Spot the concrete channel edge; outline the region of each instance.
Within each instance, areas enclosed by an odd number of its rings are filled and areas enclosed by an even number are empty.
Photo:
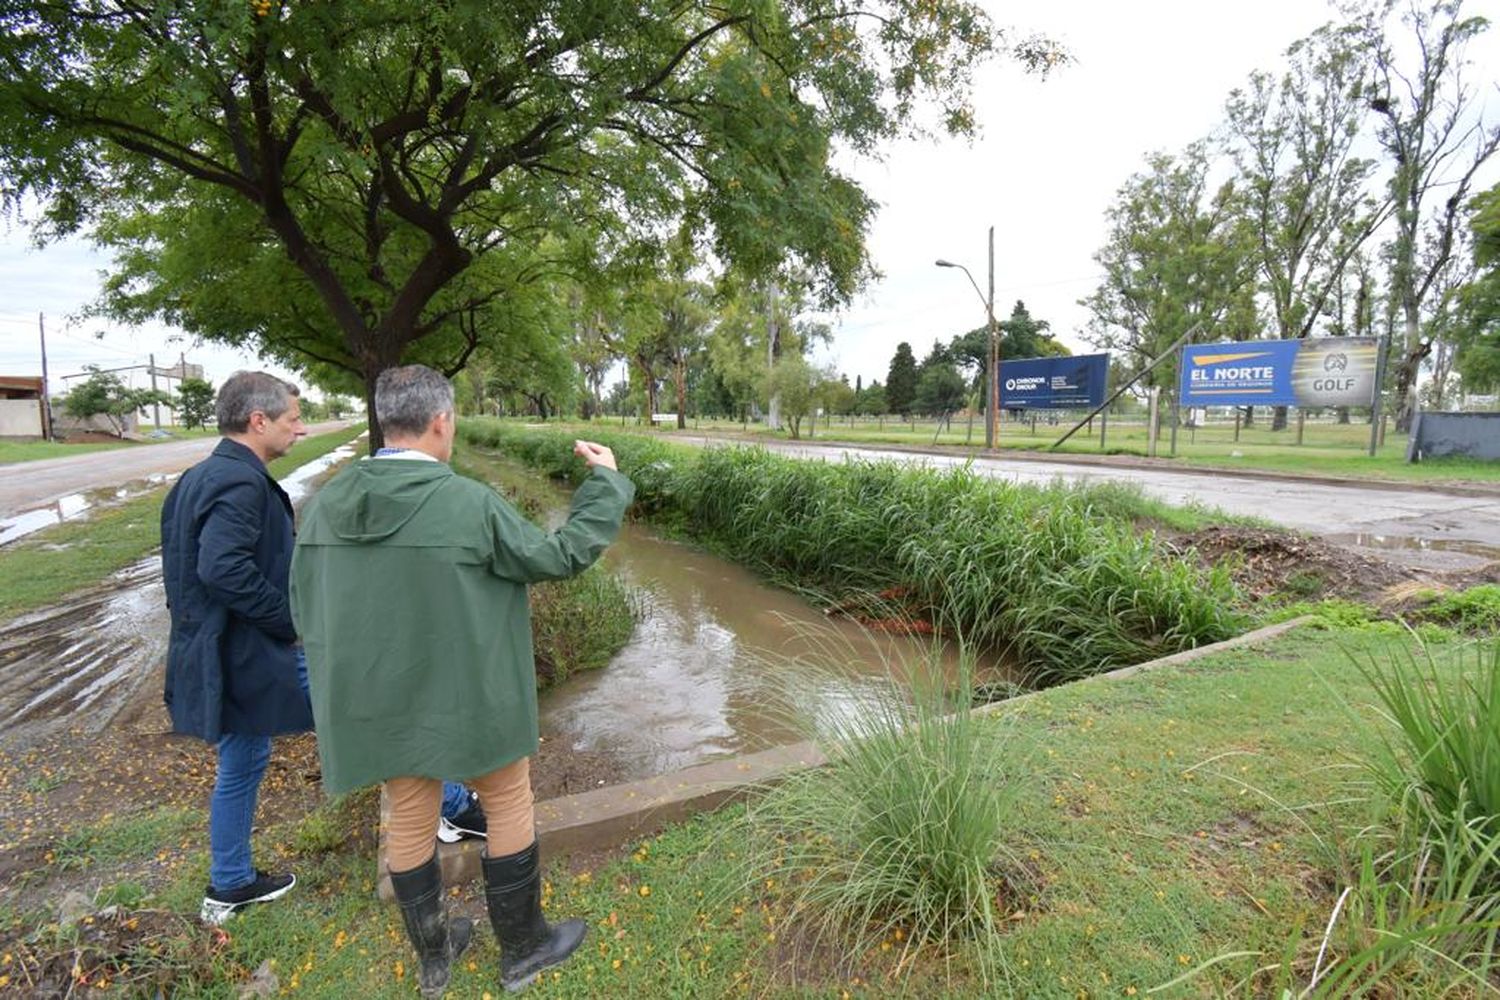
[[[812,742],[803,742],[703,764],[663,775],[538,802],[535,807],[537,834],[544,857],[572,851],[608,848],[655,832],[686,818],[737,801],[795,771],[820,766],[826,759]],[[1121,679],[1161,667],[1178,666],[1225,651],[1267,642],[1313,620],[1310,615],[1254,630],[1231,639],[1108,672],[1078,683]],[[468,840],[437,846],[444,883],[451,886],[479,879],[483,840]],[[385,851],[389,815],[388,802],[382,791],[378,855],[377,892],[383,901],[393,900]],[[1042,692],[1032,692],[974,709],[979,714],[991,714]]]

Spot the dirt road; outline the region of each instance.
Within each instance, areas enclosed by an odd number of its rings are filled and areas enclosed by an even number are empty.
[[[218,443],[219,437],[210,437],[125,448],[0,466],[0,519],[58,500],[68,495],[148,478],[153,475],[179,473],[207,456]],[[350,421],[341,420],[309,425],[309,434],[319,434],[349,425]]]

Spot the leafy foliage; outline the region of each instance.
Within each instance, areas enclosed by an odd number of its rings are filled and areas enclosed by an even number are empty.
[[[1081,303],[1092,313],[1086,337],[1098,347],[1116,352],[1113,366],[1121,376],[1132,376],[1197,323],[1203,324],[1199,340],[1243,340],[1257,336],[1253,297],[1255,265],[1253,238],[1244,222],[1243,195],[1231,181],[1212,187],[1207,148],[1195,143],[1177,157],[1156,152],[1148,157],[1147,171],[1133,175],[1119,191],[1115,205],[1108,212],[1110,227],[1106,243],[1094,256],[1106,273],[1099,288]],[[1142,381],[1145,386],[1173,386],[1176,367],[1163,365]]]
[[[917,375],[917,366],[910,344],[904,341],[899,344],[890,364],[885,389],[885,400],[889,412],[904,415],[910,413],[915,399]]]
[[[126,386],[116,374],[91,366],[87,369],[92,373],[89,378],[71,389],[64,401],[64,410],[68,415],[83,420],[96,416],[104,416],[116,430],[117,435],[123,436],[127,427],[127,417],[138,409],[156,403],[169,404],[173,401],[171,396],[159,390],[137,389]]]
[[[215,389],[210,383],[202,379],[188,378],[180,383],[175,403],[184,426],[190,429],[204,427],[215,414]]]
[[[714,6],[562,0],[500,8],[485,4],[331,3],[115,2],[19,0],[0,8],[0,56],[8,81],[0,105],[0,196],[8,209],[45,203],[44,236],[82,229],[117,251],[117,271],[102,307],[123,318],[160,317],[206,339],[257,346],[339,390],[368,389],[382,368],[410,360],[457,372],[483,340],[502,345],[526,327],[513,304],[551,295],[557,280],[626,284],[657,259],[661,233],[684,223],[718,259],[758,277],[796,269],[830,303],[846,301],[871,271],[863,243],[874,205],[830,160],[835,142],[864,153],[893,136],[934,129],[963,134],[974,129],[970,76],[981,61],[1001,48],[1042,73],[1066,57],[1045,38],[1006,40],[968,0],[733,2]],[[920,120],[927,107],[941,108],[940,122]]]

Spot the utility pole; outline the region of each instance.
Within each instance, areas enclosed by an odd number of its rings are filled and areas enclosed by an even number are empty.
[[[986,301],[988,324],[988,368],[989,376],[986,436],[986,448],[992,450],[998,446],[999,413],[999,355],[997,329],[994,311],[994,257],[994,227],[990,226],[988,234],[988,296]]]
[[[156,381],[157,371],[154,360],[154,353],[148,355],[148,369],[150,377],[152,393],[155,393],[157,389],[157,383]],[[153,422],[156,429],[160,429],[160,405],[158,401],[153,400]]]
[[[42,419],[44,440],[53,440],[52,416],[48,383],[48,371],[45,338],[44,314],[39,311],[39,330],[41,346],[42,386]]]

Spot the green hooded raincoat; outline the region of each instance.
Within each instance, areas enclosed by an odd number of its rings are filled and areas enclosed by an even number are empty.
[[[334,794],[393,777],[412,775],[463,781],[535,753],[538,743],[535,676],[526,584],[574,576],[590,566],[617,534],[635,489],[627,477],[597,466],[575,493],[567,524],[549,535],[529,522],[488,486],[457,475],[444,463],[401,459],[360,460],[319,491],[303,512],[290,576],[293,617],[305,647],[325,790]]]

